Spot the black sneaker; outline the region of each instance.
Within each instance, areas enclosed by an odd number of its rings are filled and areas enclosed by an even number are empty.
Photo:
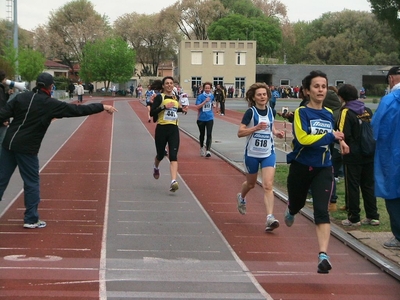
[[[332,266],[329,260],[329,256],[328,255],[324,253],[320,253],[318,257],[319,261],[318,266],[318,271],[316,272],[324,274],[326,274],[330,272],[328,271],[332,269]]]

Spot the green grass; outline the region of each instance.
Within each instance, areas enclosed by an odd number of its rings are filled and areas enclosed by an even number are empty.
[[[332,222],[346,230],[354,230],[352,229],[360,230],[366,232],[390,232],[390,226],[389,217],[387,213],[384,200],[381,198],[377,198],[378,213],[380,214],[380,226],[372,226],[364,225],[356,227],[345,227],[341,225],[341,220],[347,219],[347,212],[338,210],[338,211],[330,213]],[[283,192],[287,195],[287,187],[286,185],[288,172],[289,170],[289,165],[285,164],[277,164],[274,183],[275,187]],[[337,185],[337,193],[338,197],[337,208],[344,206],[345,193],[344,180],[342,179]],[[361,219],[365,218],[365,211],[363,207],[363,201],[361,195],[360,196]],[[312,204],[306,203],[306,207],[312,208]]]

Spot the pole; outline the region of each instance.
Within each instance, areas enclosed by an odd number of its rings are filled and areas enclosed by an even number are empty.
[[[16,70],[16,81],[20,81],[18,69],[18,29],[17,10],[17,0],[14,0],[14,18],[13,16],[14,22],[14,33],[13,35],[14,43],[13,43],[15,51],[16,57],[16,66],[15,64]]]

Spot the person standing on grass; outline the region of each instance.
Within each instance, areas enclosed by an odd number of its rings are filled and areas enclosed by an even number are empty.
[[[341,222],[343,226],[352,226],[369,225],[376,226],[380,225],[379,216],[374,188],[374,153],[367,155],[363,154],[360,147],[361,141],[361,125],[362,119],[369,123],[372,116],[372,110],[365,106],[364,102],[358,99],[358,91],[352,84],[342,84],[338,91],[338,96],[344,104],[340,112],[338,119],[338,130],[345,134],[344,140],[350,149],[350,153],[342,158],[344,168],[345,194],[345,202],[347,209],[347,218]],[[366,217],[360,221],[360,188],[362,195]]]
[[[246,179],[243,183],[241,188],[241,192],[237,194],[237,208],[240,214],[244,215],[246,212],[246,202],[245,198],[249,191],[255,187],[257,180],[259,168],[261,168],[262,180],[262,184],[264,191],[264,202],[266,209],[266,216],[265,231],[270,232],[279,227],[279,222],[273,215],[274,200],[273,187],[276,163],[276,158],[273,135],[279,138],[284,138],[284,132],[275,129],[273,111],[268,103],[271,98],[271,92],[268,86],[264,83],[254,83],[246,93],[246,99],[249,107],[245,113],[239,126],[238,137],[245,137],[247,138],[244,156],[244,164],[247,170]]]
[[[298,108],[294,111],[292,152],[287,155],[287,161],[290,165],[287,181],[288,195],[288,205],[284,214],[285,224],[290,228],[293,224],[297,213],[304,207],[309,189],[311,188],[314,210],[314,219],[319,247],[317,273],[329,273],[332,267],[327,253],[330,235],[330,219],[328,207],[333,186],[333,172],[330,149],[330,144],[339,139],[342,154],[347,154],[349,149],[343,140],[345,135],[341,132],[334,131],[334,118],[331,110],[322,106],[328,89],[328,82],[326,74],[320,71],[313,71],[303,79],[304,93],[309,96],[309,102],[304,106]]]
[[[168,151],[170,163],[170,172],[171,178],[170,191],[174,192],[179,189],[179,186],[177,180],[178,167],[177,156],[179,148],[180,139],[179,139],[178,116],[177,112],[187,111],[187,108],[182,109],[176,95],[173,93],[174,83],[173,77],[169,76],[163,78],[162,83],[162,93],[155,95],[151,109],[150,114],[157,123],[155,131],[155,137],[156,155],[154,160],[153,175],[154,179],[158,179],[160,175],[159,164],[166,154],[166,147],[168,143]]]
[[[399,165],[400,159],[400,67],[396,66],[389,70],[386,80],[390,88],[390,92],[382,98],[376,111],[372,118],[372,123],[374,138],[376,141],[376,146],[374,160],[375,188],[375,196],[384,198],[387,211],[389,215],[390,224],[393,237],[389,240],[384,242],[383,246],[388,249],[400,250],[400,189],[399,185],[400,181],[400,169]]]
[[[37,77],[36,86],[32,91],[21,93],[16,96],[5,105],[0,111],[0,122],[12,118],[11,122],[5,136],[0,157],[0,201],[17,166],[24,183],[24,197],[25,211],[23,228],[31,229],[38,228],[42,228],[46,226],[46,222],[39,219],[38,208],[40,201],[39,163],[38,154],[42,141],[49,126],[54,118],[73,117],[85,116],[105,111],[111,114],[117,111],[113,106],[107,105],[100,103],[93,103],[86,105],[81,105],[71,104],[51,97],[51,91],[54,84],[53,77],[50,73],[42,73]]]
[[[200,133],[199,137],[200,149],[200,156],[210,158],[211,154],[210,150],[212,141],[212,132],[214,121],[213,105],[214,103],[214,96],[212,92],[212,84],[209,82],[205,82],[203,85],[203,93],[199,94],[196,100],[195,106],[198,111],[197,124]],[[207,135],[205,147],[204,148],[204,144],[205,134],[207,130]]]

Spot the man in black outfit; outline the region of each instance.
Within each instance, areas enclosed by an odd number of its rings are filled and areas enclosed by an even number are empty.
[[[72,104],[57,100],[51,97],[51,91],[54,84],[53,76],[47,73],[42,73],[37,77],[36,86],[32,91],[21,93],[8,102],[5,107],[0,109],[0,123],[8,119],[13,118],[6,133],[2,146],[2,151],[0,157],[0,200],[17,166],[24,183],[24,204],[25,202],[24,228],[42,228],[46,226],[46,222],[39,220],[38,207],[40,200],[39,177],[39,167],[38,154],[41,143],[48,128],[54,118],[72,117],[85,116],[101,112],[104,110],[111,114],[117,110],[111,105],[104,105],[100,103],[93,103],[86,105],[80,105]]]

